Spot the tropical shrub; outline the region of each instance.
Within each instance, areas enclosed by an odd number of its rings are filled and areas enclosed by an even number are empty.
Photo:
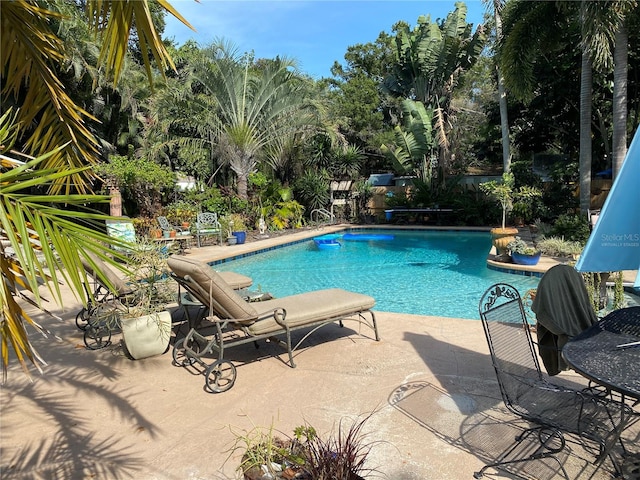
[[[534,255],[539,251],[535,248],[530,246],[520,237],[516,235],[515,240],[508,243],[507,248],[508,252],[524,255]]]
[[[563,214],[558,217],[553,224],[550,233],[551,236],[562,237],[568,240],[578,242],[585,245],[590,233],[589,226],[587,217],[582,215],[568,214]]]
[[[358,220],[362,222],[365,220],[365,216],[370,213],[369,209],[368,204],[370,200],[373,196],[373,188],[370,184],[363,180],[360,180],[354,184],[353,189],[356,201],[355,203],[356,207],[356,211],[355,214]]]
[[[570,257],[581,254],[583,248],[583,244],[574,241],[568,240],[558,237],[545,237],[537,242],[537,248],[545,255],[555,257]]]
[[[333,159],[331,163],[331,168],[334,178],[340,178],[353,179],[358,177],[361,166],[365,158],[365,156],[358,146],[351,145],[333,151]]]
[[[329,185],[329,177],[326,171],[320,171],[308,170],[295,182],[294,189],[296,196],[305,207],[308,213],[316,209],[325,208],[328,204],[330,200]]]
[[[197,205],[185,200],[176,201],[171,203],[164,208],[164,214],[172,225],[179,225],[184,222],[194,223],[196,219],[198,211]]]
[[[549,174],[551,182],[546,183],[542,198],[544,210],[540,215],[542,219],[549,221],[567,212],[576,210],[579,206],[579,199],[575,192],[575,187],[579,184],[578,165],[576,162],[566,164],[559,161],[551,170]]]
[[[100,165],[95,168],[96,172],[106,177],[109,182],[118,186],[125,201],[129,201],[134,211],[129,212],[130,216],[139,215],[149,217],[156,217],[162,206],[162,195],[164,191],[172,190],[176,182],[176,178],[171,169],[144,158],[134,158],[130,156],[110,155],[109,163]]]
[[[385,202],[386,206],[390,208],[401,207],[409,207],[411,203],[410,199],[407,195],[405,191],[396,192],[390,191],[386,193]]]
[[[507,215],[513,208],[513,201],[519,201],[524,202],[537,197],[541,196],[542,192],[537,188],[529,186],[525,186],[515,187],[515,179],[512,173],[506,172],[502,176],[502,181],[500,182],[493,180],[479,184],[480,190],[486,194],[491,199],[500,204],[502,211],[502,220],[501,227],[505,229]]]
[[[227,205],[228,203],[223,196],[220,189],[216,186],[212,186],[201,191],[191,190],[184,193],[184,201],[198,207],[198,211],[207,212],[212,212],[220,214],[225,214],[228,210]]]

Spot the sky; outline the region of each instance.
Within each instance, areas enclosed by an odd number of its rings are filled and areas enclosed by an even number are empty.
[[[443,19],[455,8],[453,0],[250,0],[199,0],[170,0],[171,5],[195,28],[195,33],[171,15],[167,15],[164,37],[173,39],[179,46],[191,38],[203,46],[217,39],[222,39],[235,45],[240,52],[254,51],[256,58],[274,58],[278,56],[297,59],[300,70],[316,79],[331,76],[330,70],[335,60],[344,64],[344,56],[349,46],[374,42],[382,30],[390,34],[394,23],[403,20],[413,27],[420,15],[430,15],[432,20]],[[467,0],[467,23],[474,23],[474,29],[482,20],[486,6],[479,0]]]

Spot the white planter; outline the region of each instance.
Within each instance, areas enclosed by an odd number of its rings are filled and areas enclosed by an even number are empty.
[[[125,318],[121,319],[122,327],[123,340],[126,350],[133,359],[140,359],[165,353],[167,351],[171,335],[172,318],[170,312],[166,311],[135,318]]]

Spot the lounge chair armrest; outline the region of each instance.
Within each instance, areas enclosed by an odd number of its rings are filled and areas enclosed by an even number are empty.
[[[271,319],[275,320],[280,326],[285,327],[287,324],[285,319],[287,313],[285,309],[281,307],[277,307],[272,310],[267,311],[262,314],[256,319],[253,319],[257,322],[263,321]]]
[[[287,314],[286,309],[282,308],[278,308],[273,311],[273,317],[278,324],[286,328],[288,328],[288,326],[286,322],[286,316]]]

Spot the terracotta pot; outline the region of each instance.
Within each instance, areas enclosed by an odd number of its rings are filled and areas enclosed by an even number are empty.
[[[183,222],[182,225],[182,227],[186,229],[189,228],[189,224],[190,226],[189,222]]]
[[[175,238],[176,236],[176,232],[175,230],[171,230],[170,233],[170,238]]]
[[[507,245],[511,242],[515,240],[515,237],[519,232],[517,228],[508,227],[504,228],[494,228],[490,231],[492,238],[492,242],[496,250],[496,254],[498,255],[507,254]]]

